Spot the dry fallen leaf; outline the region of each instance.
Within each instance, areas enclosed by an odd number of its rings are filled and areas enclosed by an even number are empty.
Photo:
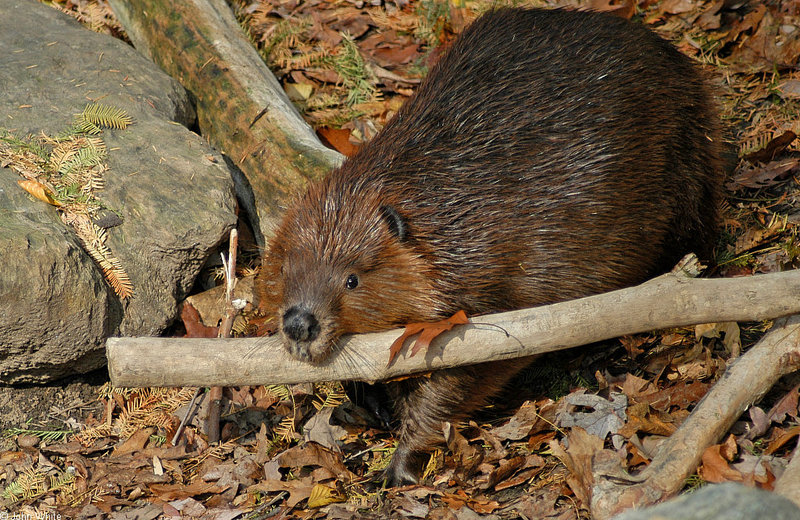
[[[461,509],[465,505],[474,511],[480,514],[490,514],[501,506],[497,501],[486,499],[481,499],[468,496],[465,491],[460,489],[455,493],[444,493],[441,500],[453,510]]]
[[[751,406],[748,412],[752,425],[749,431],[746,433],[745,438],[749,439],[753,439],[762,435],[769,429],[770,423],[765,412],[759,406]]]
[[[277,457],[281,466],[290,468],[308,466],[318,466],[326,468],[330,473],[343,480],[348,481],[352,481],[356,476],[346,468],[341,460],[342,456],[314,442],[305,442],[307,443],[286,450],[279,455]]]
[[[620,429],[618,433],[625,438],[630,438],[638,432],[664,436],[669,436],[676,430],[676,426],[669,415],[664,412],[653,410],[645,403],[638,403],[629,407],[627,411],[628,419],[625,425]]]
[[[483,450],[471,445],[466,439],[450,422],[446,422],[443,427],[443,431],[448,449],[452,452],[456,467],[456,473],[457,477],[464,481],[468,479],[476,472],[478,467],[483,460]]]
[[[315,485],[310,475],[299,479],[287,481],[283,481],[271,479],[266,479],[247,488],[248,492],[257,491],[270,493],[278,491],[286,491],[290,494],[286,501],[286,505],[291,509],[301,501],[309,497]]]
[[[611,392],[609,400],[597,395],[575,392],[566,396],[561,400],[557,416],[557,424],[564,427],[571,427],[578,426],[590,434],[594,435],[604,440],[609,433],[618,433],[627,420],[626,411],[628,403],[627,395]]]
[[[321,484],[317,484],[312,488],[307,505],[310,508],[319,508],[333,503],[344,502],[348,499],[335,489]]]
[[[776,155],[784,151],[798,136],[792,131],[787,131],[779,136],[774,138],[763,148],[748,154],[743,157],[744,159],[752,164],[761,163],[766,163],[774,159]]]
[[[199,312],[188,302],[183,302],[180,311],[180,316],[186,331],[186,337],[197,338],[216,338],[218,335],[218,327],[208,327],[203,324]]]
[[[773,186],[781,183],[795,174],[800,168],[800,158],[794,157],[786,157],[775,161],[771,161],[763,165],[753,165],[742,163],[736,170],[733,176],[726,184],[726,188],[731,191],[735,191],[744,188],[751,188],[756,189]]]
[[[757,28],[751,34],[740,40],[727,60],[732,66],[733,72],[740,72],[753,73],[778,71],[795,68],[800,56],[800,41],[796,24],[792,17],[786,14],[779,9],[771,6],[767,9],[762,3],[750,13],[758,16]],[[743,23],[750,15],[746,15]]]
[[[489,488],[493,487],[512,476],[512,475],[525,466],[526,461],[526,457],[521,456],[517,456],[506,460],[502,460],[499,466],[490,473],[488,481],[485,486],[485,488]]]
[[[350,137],[351,131],[347,129],[340,129],[325,127],[319,127],[317,132],[324,144],[338,151],[348,157],[353,155],[358,151],[358,147],[351,143],[349,139]]]
[[[636,3],[630,0],[619,3],[613,0],[590,0],[589,4],[589,8],[594,11],[606,12],[615,16],[625,19],[631,19],[636,12]]]
[[[800,99],[800,79],[787,79],[779,84],[778,89],[780,92],[782,98],[787,99]]]
[[[112,457],[117,457],[142,450],[156,430],[152,427],[138,429],[134,434],[123,443],[115,448],[112,454]]]
[[[305,101],[310,97],[314,89],[314,85],[307,83],[284,83],[284,88],[291,101]]]
[[[55,206],[62,206],[59,202],[53,198],[52,191],[43,184],[37,181],[29,179],[24,180],[17,180],[18,184],[29,194],[42,201]]]
[[[740,330],[737,322],[721,322],[717,323],[700,324],[695,326],[695,334],[698,341],[701,337],[712,338],[723,338],[722,342],[727,352],[734,358],[738,357],[741,352],[741,347]]]
[[[212,493],[219,493],[225,490],[227,486],[222,486],[215,482],[205,482],[201,480],[196,480],[189,484],[154,484],[149,486],[150,491],[157,495],[159,499],[164,502]]]
[[[792,389],[787,392],[785,396],[775,403],[767,414],[769,420],[778,423],[780,423],[784,421],[787,415],[795,419],[798,418],[800,395],[800,385],[795,385]]]
[[[693,10],[698,7],[698,2],[690,0],[666,0],[660,4],[660,7],[663,12],[671,14],[682,14]]]
[[[570,473],[566,480],[569,486],[584,506],[588,508],[591,501],[592,489],[594,485],[594,480],[592,472],[592,461],[596,454],[603,450],[603,440],[588,433],[580,427],[575,427],[570,431],[565,440],[569,447],[564,448],[557,440],[550,441],[550,447],[553,454],[566,466]]]
[[[619,388],[632,402],[640,402],[639,396],[651,394],[659,389],[651,382],[643,378],[627,373],[622,383]]]
[[[562,517],[556,516],[558,512],[556,504],[561,494],[552,485],[544,488],[533,490],[521,496],[518,500],[513,503],[513,511],[524,518],[533,519],[544,519],[544,518],[556,520]],[[563,517],[572,519],[577,517],[575,510],[568,510],[569,516]]]
[[[535,424],[541,419],[539,413],[538,407],[532,402],[526,401],[508,422],[498,427],[494,428],[490,431],[494,436],[501,440],[520,440],[529,435]]]
[[[764,453],[769,455],[775,452],[781,448],[794,438],[800,437],[800,426],[795,426],[785,431],[770,443]]]
[[[665,412],[668,412],[673,407],[685,408],[698,402],[707,392],[711,385],[700,381],[694,381],[690,382],[682,381],[671,386],[655,392],[637,397],[636,401],[640,403],[647,403],[655,409]]]
[[[726,443],[709,446],[702,455],[702,461],[701,465],[698,469],[698,475],[705,480],[709,482],[718,483],[730,481],[735,481],[739,482],[743,480],[743,475],[738,471],[729,466],[729,462],[731,455],[731,447]]]
[[[785,468],[785,462],[778,458],[764,454],[756,455],[748,453],[743,453],[740,461],[731,465],[733,469],[739,472],[743,475],[743,483],[748,486],[771,490],[773,489],[773,484],[776,478],[775,473],[780,474]]]
[[[342,440],[348,433],[341,425],[331,423],[331,417],[334,409],[327,406],[312,416],[303,426],[303,436],[306,441],[312,441],[335,451],[340,451],[338,441]]]
[[[620,343],[621,343],[627,352],[630,357],[634,358],[645,351],[638,347],[640,347],[650,341],[650,338],[643,336],[624,336],[619,338]]]

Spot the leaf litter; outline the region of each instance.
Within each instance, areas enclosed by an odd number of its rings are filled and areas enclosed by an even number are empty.
[[[379,476],[392,454],[395,438],[351,404],[338,384],[224,389],[223,443],[211,447],[205,439],[204,403],[175,447],[168,444],[194,389],[102,390],[98,398],[104,405],[104,416],[81,418],[80,430],[63,438],[62,429],[23,424],[0,437],[0,498],[7,508],[30,514],[57,511],[70,516],[102,518],[117,510],[146,517],[245,518],[245,513],[286,518],[519,518],[587,518],[592,482],[591,459],[612,449],[632,472],[646,466],[662,441],[676,429],[740,351],[753,345],[770,323],[741,323],[652,332],[546,357],[545,370],[532,368],[518,378],[510,398],[503,396],[467,424],[445,426],[446,448],[432,454],[421,485],[383,490]],[[699,0],[666,0],[635,2],[594,1],[593,7],[639,18],[715,74],[723,88],[722,105],[739,144],[737,169],[728,181],[724,231],[718,247],[714,276],[737,276],[799,267],[800,245],[797,238],[800,152],[800,95],[798,5],[786,0],[766,4]],[[388,122],[450,40],[483,10],[498,3],[479,0],[453,6],[427,0],[378,4],[363,1],[237,0],[232,3],[251,38],[304,115],[326,141],[349,156]],[[707,449],[687,488],[703,482],[736,481],[770,490],[800,436],[798,377],[784,379],[734,424],[724,441]],[[98,30],[120,35],[120,29],[103,2],[60,0],[57,5]],[[213,334],[189,308],[183,315],[190,335]],[[31,185],[29,191],[52,205],[47,186]],[[40,162],[34,152],[19,160],[31,168]],[[576,5],[566,1],[538,1],[539,6]],[[67,164],[68,155],[55,155],[54,165]]]

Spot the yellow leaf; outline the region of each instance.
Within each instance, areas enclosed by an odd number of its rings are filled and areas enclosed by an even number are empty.
[[[18,184],[26,191],[33,196],[42,201],[55,206],[62,206],[59,202],[53,198],[52,193],[44,184],[38,182],[38,181],[26,179],[27,180],[18,180]]]
[[[312,489],[307,504],[309,508],[319,508],[334,503],[346,501],[346,497],[342,496],[337,490],[321,484],[316,484]]]

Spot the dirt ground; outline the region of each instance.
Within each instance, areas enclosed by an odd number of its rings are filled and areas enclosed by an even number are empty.
[[[108,381],[108,376],[104,368],[91,373],[55,382],[48,385],[11,386],[0,386],[0,431],[16,428],[37,429],[70,429],[85,423],[85,419],[92,413],[98,418],[102,412],[102,405],[97,399],[99,387]]]

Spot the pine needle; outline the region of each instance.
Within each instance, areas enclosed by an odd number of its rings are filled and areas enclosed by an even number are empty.
[[[35,138],[20,139],[0,127],[0,167],[8,167],[17,171],[25,180],[19,182],[22,188],[41,200],[57,207],[63,221],[74,229],[88,253],[100,267],[104,276],[117,295],[124,299],[133,296],[133,285],[119,259],[115,257],[107,245],[105,231],[92,223],[90,218],[103,206],[94,194],[105,186],[104,173],[107,167],[103,164],[108,154],[106,145],[102,138],[92,136],[100,133],[101,127],[124,129],[134,121],[123,109],[98,103],[93,103],[86,106],[81,114],[77,115],[73,126],[55,137],[43,134]]]
[[[117,295],[122,298],[130,298],[133,294],[133,285],[130,279],[118,258],[116,258],[106,244],[107,236],[105,230],[93,224],[87,215],[74,215],[69,221],[75,230],[77,235],[82,242],[86,251],[100,267],[104,276]]]
[[[0,497],[12,503],[35,498],[42,495],[47,492],[47,488],[46,483],[47,475],[31,468],[28,468],[20,473],[17,479],[6,487],[0,494]]]
[[[76,119],[74,125],[74,129],[76,133],[83,133],[93,135],[97,135],[102,131],[100,127],[92,122],[85,119],[83,115],[79,115]]]
[[[289,399],[291,396],[291,392],[287,385],[265,385],[265,390],[271,395],[283,400]]]
[[[194,393],[194,388],[185,387],[181,388],[155,388],[137,389],[115,388],[107,384],[100,389],[100,398],[113,400],[120,407],[120,413],[113,423],[104,423],[92,428],[88,428],[75,435],[75,439],[86,446],[90,445],[95,439],[112,435],[123,437],[129,436],[139,429],[152,426],[164,429],[168,429],[176,410],[190,401]]]
[[[336,407],[343,403],[346,398],[346,394],[339,385],[320,384],[322,385],[315,385],[315,398],[312,404],[318,412],[319,411],[328,407]]]
[[[377,92],[374,86],[369,80],[370,75],[368,71],[364,60],[353,37],[346,33],[342,33],[343,38],[338,48],[338,52],[334,59],[334,69],[339,75],[344,85],[348,90],[347,104],[350,106],[372,100],[377,97]]]
[[[75,433],[71,430],[36,430],[24,428],[11,428],[3,431],[3,436],[29,435],[38,437],[44,441],[49,442],[58,442],[63,440],[70,434]]]
[[[119,108],[98,103],[93,103],[86,106],[82,113],[78,117],[78,121],[84,121],[97,127],[102,127],[114,129],[123,129],[132,124],[133,120],[125,111]]]
[[[293,439],[295,435],[295,416],[287,416],[282,419],[279,424],[275,427],[274,431],[276,435],[280,437],[282,441],[288,441]]]
[[[57,172],[61,172],[64,165],[74,157],[77,153],[77,149],[74,145],[74,141],[64,141],[66,142],[61,142],[56,145],[50,155],[49,164],[52,169]]]

